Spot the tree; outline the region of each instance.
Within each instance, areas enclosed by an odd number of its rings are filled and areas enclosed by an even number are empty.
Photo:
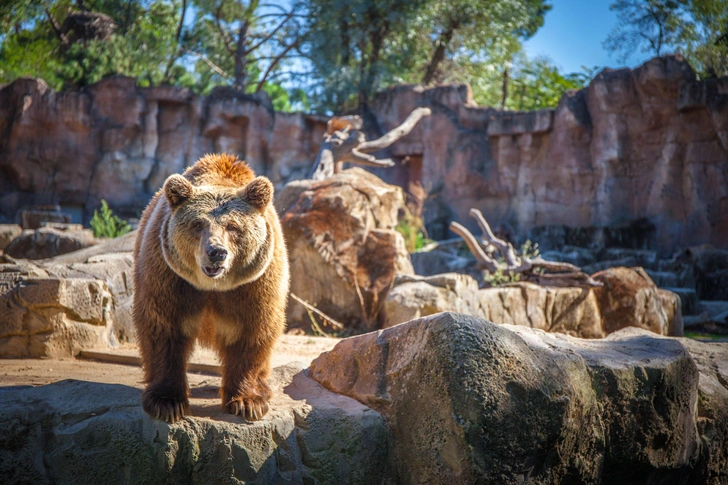
[[[1,81],[8,82],[20,76],[41,76],[55,89],[90,84],[107,75],[117,73],[136,77],[142,85],[162,82],[164,67],[175,50],[174,35],[176,22],[174,2],[166,0],[97,0],[88,5],[82,0],[59,0],[51,2],[36,0],[11,0],[3,3],[0,13],[3,19],[0,51]]]
[[[460,67],[486,63],[504,62],[521,49],[521,40],[530,37],[543,23],[544,15],[551,7],[543,0],[358,0],[347,2],[336,0],[305,0],[309,16],[308,33],[305,39],[306,52],[314,67],[315,87],[311,90],[315,108],[335,111],[365,107],[374,91],[395,83],[410,82],[427,84],[466,80],[467,73]]]
[[[258,0],[249,0],[247,4],[241,0],[193,0],[196,10],[196,17],[192,27],[185,35],[184,48],[187,53],[198,59],[198,70],[209,70],[210,75],[204,76],[206,85],[231,84],[242,91],[253,92],[261,91],[272,81],[281,77],[283,64],[296,55],[301,33],[301,23],[300,4],[294,3],[287,9],[277,4],[263,4]]]
[[[688,12],[693,22],[686,26],[683,36],[685,45],[682,50],[690,62],[701,77],[715,77],[728,76],[728,0],[681,0],[681,3]]]
[[[610,8],[617,11],[619,23],[603,43],[605,48],[620,55],[619,59],[622,63],[637,49],[659,56],[671,51],[684,54],[701,77],[715,77],[728,75],[728,0],[617,0]]]
[[[531,37],[543,24],[545,14],[552,8],[542,0],[514,0],[504,1],[482,0],[453,0],[449,1],[431,1],[426,5],[429,12],[425,17],[424,27],[429,37],[433,39],[429,48],[428,60],[423,68],[424,73],[421,82],[426,85],[442,79],[444,75],[442,68],[445,59],[463,55],[470,56],[486,53],[496,51],[520,49],[520,41]]]
[[[624,62],[637,48],[642,52],[649,52],[656,56],[664,54],[666,49],[677,45],[680,39],[682,18],[681,5],[677,0],[618,0],[609,7],[617,12],[618,24],[609,35],[603,44],[605,48],[619,55],[620,62]]]

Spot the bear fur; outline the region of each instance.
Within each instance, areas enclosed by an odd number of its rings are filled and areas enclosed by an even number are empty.
[[[267,178],[255,176],[247,164],[230,155],[206,155],[180,175],[171,175],[143,212],[134,251],[135,287],[133,317],[147,385],[142,397],[143,409],[153,417],[170,422],[180,420],[189,410],[189,391],[185,365],[196,341],[215,349],[220,356],[222,372],[221,396],[224,411],[252,420],[261,419],[267,412],[271,390],[267,382],[272,348],[285,327],[285,309],[289,285],[288,259],[278,216],[272,204],[273,186]]]

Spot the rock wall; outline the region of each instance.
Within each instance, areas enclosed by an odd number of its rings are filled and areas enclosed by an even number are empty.
[[[370,138],[397,126],[416,106],[431,106],[434,115],[422,120],[412,133],[383,153],[399,162],[395,168],[374,172],[389,183],[421,182],[431,195],[426,214],[431,237],[444,238],[450,219],[474,226],[467,213],[472,206],[481,210],[486,218],[524,238],[530,234],[559,243],[572,236],[611,245],[650,247],[667,254],[677,247],[708,243],[728,249],[728,78],[700,82],[684,59],[676,56],[653,59],[637,69],[604,70],[583,90],[566,94],[557,108],[527,113],[505,112],[475,105],[468,85],[439,86],[427,89],[406,84],[378,94],[366,119]],[[127,215],[137,215],[168,174],[182,170],[202,154],[213,151],[231,151],[247,159],[256,171],[270,177],[278,187],[305,174],[314,160],[325,125],[325,118],[300,114],[274,113],[267,97],[243,96],[222,88],[203,98],[182,89],[165,87],[139,88],[130,78],[112,77],[77,92],[54,93],[42,81],[22,79],[0,89],[0,216],[10,220],[23,205],[54,202],[76,213],[76,218],[87,219],[102,198]]]
[[[0,216],[12,220],[20,208],[27,205],[57,203],[74,215],[78,222],[88,220],[104,198],[116,210],[127,216],[138,216],[153,194],[170,174],[182,171],[206,152],[233,152],[245,159],[257,172],[268,175],[275,183],[304,176],[318,150],[318,144],[325,127],[325,120],[301,114],[274,113],[268,96],[248,96],[223,88],[215,90],[209,96],[199,97],[185,89],[170,87],[139,88],[132,78],[114,76],[75,92],[55,92],[39,79],[20,79],[0,90]]]
[[[594,227],[622,226],[638,220],[648,227],[643,231],[633,231],[635,241],[615,241],[624,245],[652,246],[666,253],[679,246],[707,243],[726,248],[728,232],[728,78],[699,82],[689,65],[681,57],[654,58],[637,69],[603,70],[586,89],[566,94],[556,109],[526,113],[502,112],[474,105],[468,86],[425,89],[403,85],[379,95],[373,108],[383,129],[394,127],[414,107],[423,104],[433,108],[433,115],[421,121],[411,135],[391,148],[393,157],[421,156],[421,182],[435,196],[429,213],[435,234],[442,235],[450,217],[476,229],[467,211],[472,207],[480,209],[488,220],[509,224],[521,238],[541,226]],[[650,240],[642,241],[642,232],[652,232]]]

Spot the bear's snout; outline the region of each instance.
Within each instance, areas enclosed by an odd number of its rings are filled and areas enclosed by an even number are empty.
[[[212,245],[207,248],[206,253],[211,263],[218,263],[223,262],[227,258],[228,252],[223,246]]]

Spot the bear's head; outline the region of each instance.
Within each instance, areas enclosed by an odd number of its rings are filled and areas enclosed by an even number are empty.
[[[164,257],[171,269],[198,289],[210,291],[226,291],[255,280],[263,274],[273,258],[274,238],[266,218],[266,212],[271,210],[274,188],[266,177],[256,177],[242,188],[236,187],[194,185],[182,175],[172,175],[165,182],[163,192],[170,209],[160,235]]]

